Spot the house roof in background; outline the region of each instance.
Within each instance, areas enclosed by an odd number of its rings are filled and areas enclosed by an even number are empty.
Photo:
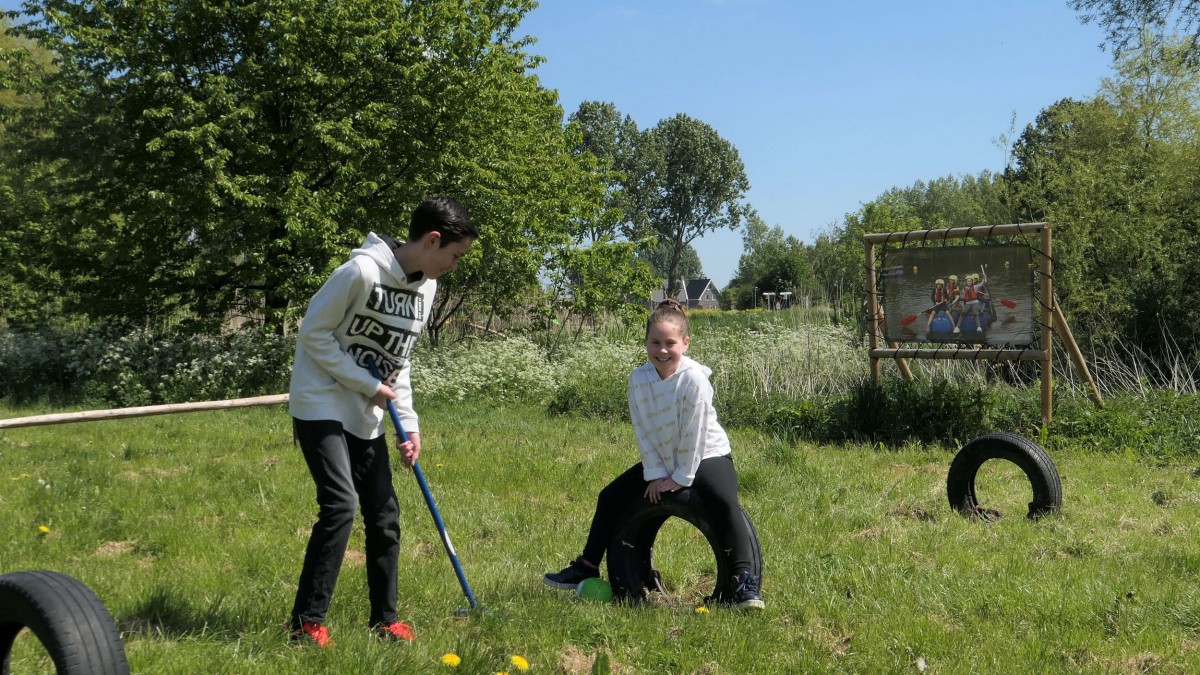
[[[685,287],[687,299],[699,299],[707,287],[712,285],[714,293],[720,293],[711,280],[707,278],[700,279],[688,280]]]

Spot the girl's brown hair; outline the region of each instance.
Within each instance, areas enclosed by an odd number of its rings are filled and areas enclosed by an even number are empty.
[[[669,323],[679,328],[683,337],[689,337],[688,321],[684,309],[677,300],[669,298],[659,303],[648,319],[646,326],[646,334],[647,338],[651,326],[657,323]]]

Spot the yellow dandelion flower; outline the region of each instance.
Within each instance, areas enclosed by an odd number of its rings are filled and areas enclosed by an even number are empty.
[[[50,533],[50,528],[47,526],[43,524],[44,525],[39,525],[38,530],[41,534],[46,534]]]
[[[497,671],[495,675],[508,675],[510,674],[506,671]]]
[[[441,658],[441,663],[446,666],[453,668],[455,668],[459,666],[461,662],[461,658],[457,654],[451,653],[446,653]]]
[[[510,660],[512,665],[519,671],[525,671],[529,669],[529,664],[528,660],[521,656],[517,655],[513,655]]]
[[[31,478],[31,475],[27,473],[23,473],[19,476],[22,478]]]
[[[709,609],[704,605],[699,605],[701,606],[696,607],[694,611],[698,614],[702,614],[709,613]]]
[[[444,467],[444,463],[437,463],[436,465],[435,463],[435,468],[442,468]]]

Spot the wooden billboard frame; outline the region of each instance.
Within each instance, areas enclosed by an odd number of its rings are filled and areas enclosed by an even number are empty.
[[[913,358],[954,359],[1003,361],[1009,360],[1038,361],[1041,365],[1041,412],[1044,425],[1050,425],[1052,418],[1053,333],[1059,333],[1073,364],[1090,387],[1090,397],[1097,407],[1103,407],[1103,400],[1053,294],[1052,241],[1050,223],[1041,222],[868,234],[863,236],[866,252],[868,312],[871,318],[869,327],[871,372],[873,382],[878,385],[882,375],[882,359],[894,359],[905,378],[910,381],[914,379],[907,360]],[[1041,240],[1041,349],[985,348],[981,347],[946,350],[902,348],[894,341],[889,341],[886,347],[881,346],[883,314],[879,301],[876,280],[876,244],[915,241],[922,242],[984,237],[1019,235],[1038,232]]]

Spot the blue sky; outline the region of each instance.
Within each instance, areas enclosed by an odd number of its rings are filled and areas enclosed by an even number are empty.
[[[994,140],[1009,132],[1015,114],[1018,134],[1042,109],[1064,97],[1091,97],[1111,71],[1110,53],[1100,50],[1101,28],[1082,24],[1064,0],[949,0],[825,2],[778,0],[646,0],[642,2],[546,0],[525,19],[522,30],[538,39],[531,51],[548,59],[536,72],[545,87],[556,89],[567,115],[585,100],[609,101],[644,129],[680,112],[706,122],[740,151],[751,186],[747,196],[767,223],[806,241],[888,189],[945,176],[959,176],[1004,168],[1005,154]],[[726,230],[693,242],[707,274],[722,288],[733,275],[742,250],[741,234]]]
[[[530,50],[548,59],[536,72],[545,87],[558,90],[565,113],[572,113],[583,100],[609,101],[645,129],[680,112],[707,122],[740,151],[751,186],[747,196],[766,222],[806,241],[890,188],[946,176],[959,176],[1004,168],[1005,155],[995,139],[1009,132],[1015,114],[1017,132],[1059,98],[1093,96],[1111,69],[1111,56],[1098,48],[1103,36],[1098,26],[1081,24],[1065,0],[860,0],[852,2],[799,2],[792,0],[543,0],[521,27],[538,41]],[[742,249],[741,233],[724,230],[694,241],[706,273],[722,288],[734,274]],[[16,9],[19,0],[0,0],[0,9]]]

